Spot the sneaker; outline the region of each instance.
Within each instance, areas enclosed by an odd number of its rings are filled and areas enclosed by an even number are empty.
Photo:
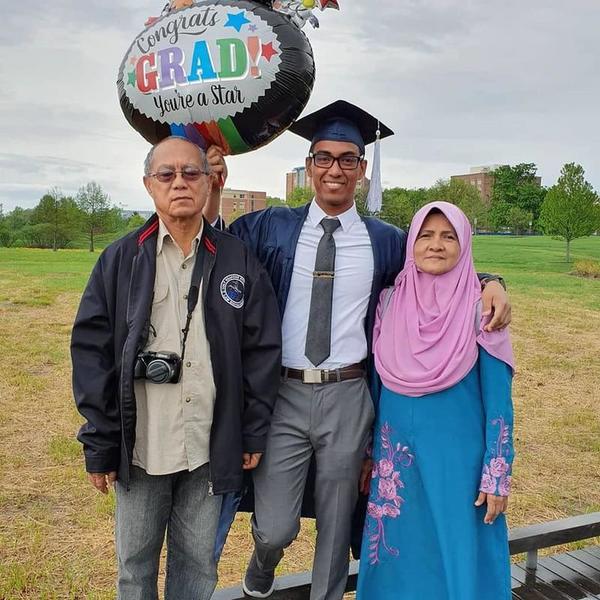
[[[246,595],[255,598],[267,598],[273,593],[274,589],[275,569],[265,571],[259,568],[256,558],[256,553],[254,552],[249,563],[242,585],[243,590]]]

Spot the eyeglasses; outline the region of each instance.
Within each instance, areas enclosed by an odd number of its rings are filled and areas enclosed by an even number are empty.
[[[327,169],[331,168],[336,161],[342,170],[355,170],[363,159],[363,156],[345,155],[339,157],[335,157],[328,154],[321,153],[309,154],[309,157],[313,160],[315,167]]]
[[[206,175],[206,172],[198,168],[189,166],[191,167],[185,167],[181,170],[163,169],[154,173],[147,174],[150,177],[155,177],[160,183],[170,183],[174,181],[177,174],[181,174],[182,178],[186,181],[198,181],[202,175]]]

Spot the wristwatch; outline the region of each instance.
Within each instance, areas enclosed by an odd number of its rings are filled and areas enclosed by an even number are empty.
[[[486,287],[488,283],[492,281],[496,281],[501,284],[505,291],[507,290],[506,284],[504,280],[501,276],[494,275],[490,275],[480,280],[480,282],[482,290]]]

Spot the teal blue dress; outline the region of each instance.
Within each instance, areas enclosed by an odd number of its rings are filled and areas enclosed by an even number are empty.
[[[399,395],[384,387],[380,396],[373,446],[374,466],[362,547],[356,600],[510,600],[510,568],[507,527],[504,515],[500,515],[491,526],[483,523],[487,507],[474,507],[479,491],[506,496],[510,491],[513,450],[512,437],[513,413],[511,395],[512,369],[480,348],[478,362],[463,380],[450,389],[416,398]]]

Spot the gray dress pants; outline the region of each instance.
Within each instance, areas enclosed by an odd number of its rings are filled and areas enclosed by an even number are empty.
[[[271,424],[265,455],[254,474],[255,496],[255,512],[252,523],[258,566],[266,570],[273,569],[283,557],[283,549],[292,543],[299,531],[302,499],[312,454],[316,457],[316,473],[315,500],[317,535],[310,600],[340,600],[343,596],[347,579],[352,519],[357,500],[360,472],[374,417],[373,404],[365,379],[358,379],[326,384],[304,384],[300,381],[288,379],[282,381]]]

